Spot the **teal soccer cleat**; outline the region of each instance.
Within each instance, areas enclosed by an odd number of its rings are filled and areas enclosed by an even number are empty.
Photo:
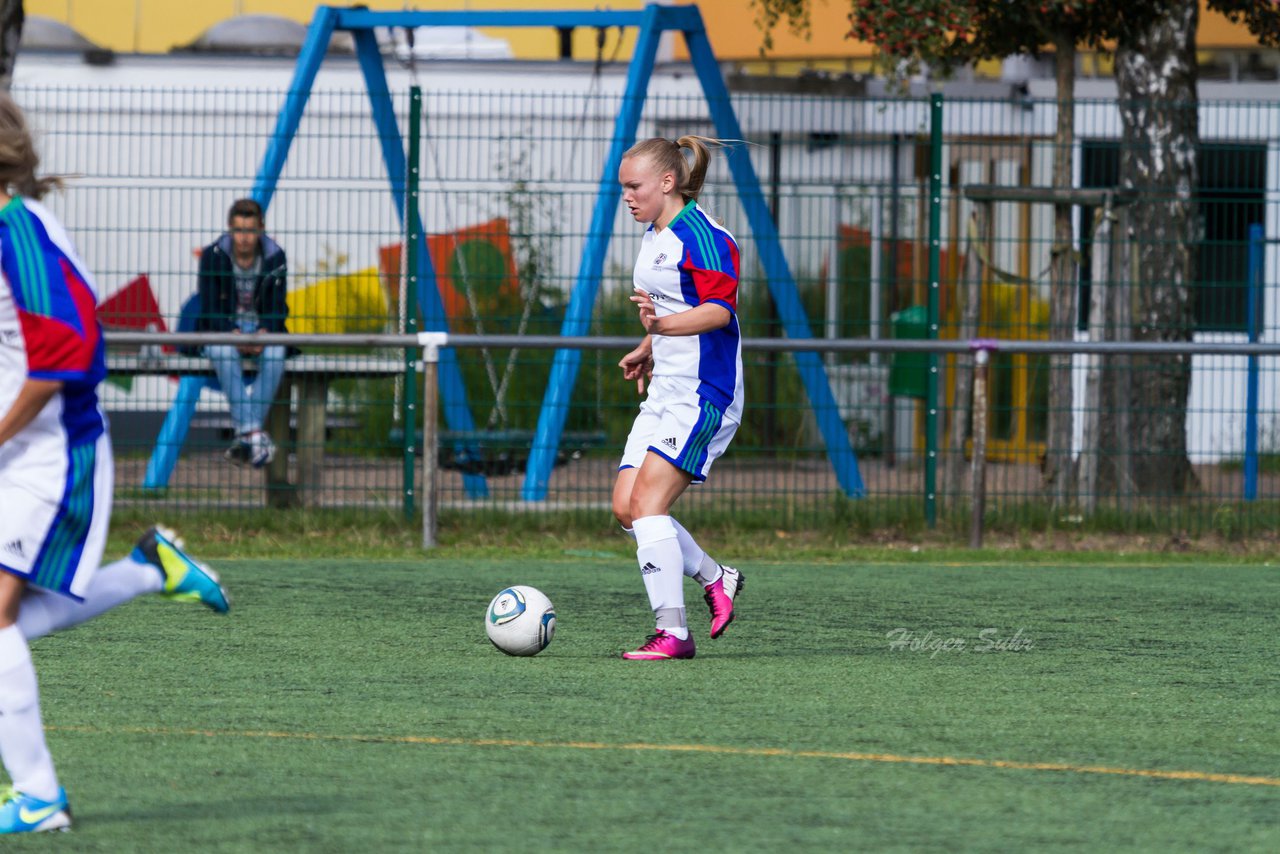
[[[67,800],[65,790],[60,788],[56,799],[52,801],[44,801],[19,792],[12,788],[5,793],[3,801],[0,805],[0,834],[10,834],[49,831],[68,831],[71,825],[71,813]]]
[[[171,529],[155,526],[148,530],[138,542],[131,556],[136,560],[152,564],[160,570],[165,578],[161,595],[176,600],[200,602],[218,613],[226,613],[230,608],[228,596],[220,584],[218,577],[212,570],[189,557],[181,549],[182,542]]]

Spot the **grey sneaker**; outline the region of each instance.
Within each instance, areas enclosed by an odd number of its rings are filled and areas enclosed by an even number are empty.
[[[261,468],[267,465],[274,459],[276,448],[268,433],[259,429],[248,436],[249,458],[250,464],[255,468]]]
[[[249,465],[252,455],[252,449],[247,435],[245,436],[237,437],[225,452],[224,457],[230,462],[235,465],[240,466]]]

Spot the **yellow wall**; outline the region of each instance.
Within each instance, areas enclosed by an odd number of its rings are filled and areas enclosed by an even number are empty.
[[[850,4],[847,0],[811,0],[811,30],[808,39],[793,34],[784,21],[773,32],[773,47],[767,54],[768,58],[780,60],[811,58],[870,58],[873,51],[871,46],[863,42],[844,38],[850,27],[848,19]],[[756,12],[746,0],[703,0],[697,4],[707,25],[709,39],[718,58],[725,60],[755,60],[761,58],[762,34],[756,22]],[[688,58],[683,40],[677,38],[676,58]]]
[[[1207,48],[1243,48],[1256,47],[1259,43],[1243,24],[1234,24],[1220,13],[1207,10],[1204,0],[1202,0],[1200,8],[1200,22],[1197,32],[1197,47],[1202,49]]]
[[[165,53],[175,46],[188,45],[212,25],[240,14],[270,14],[290,18],[303,23],[311,21],[317,0],[203,0],[193,3],[170,0],[25,0],[26,14],[43,16],[66,23],[94,43],[121,52]],[[559,9],[592,10],[600,7],[599,0],[442,0],[406,4],[405,0],[361,0],[360,4],[335,2],[330,5],[364,5],[376,11],[402,10],[407,6],[424,10],[457,9]],[[553,59],[558,57],[558,34],[552,29],[527,29],[483,28],[484,34],[509,41],[516,56],[525,59]],[[594,33],[576,31],[574,39],[575,57],[592,58],[596,52]],[[609,0],[608,7],[617,10],[642,8],[645,0]],[[623,42],[619,57],[626,60],[634,43],[634,30]],[[606,57],[612,55],[618,40],[611,32],[605,47]]]
[[[273,14],[308,23],[317,4],[312,0],[203,0],[194,4],[169,0],[25,0],[26,14],[43,16],[67,23],[93,42],[120,52],[162,52],[192,42],[211,25],[239,14]],[[812,0],[812,32],[809,40],[794,36],[784,24],[774,33],[774,48],[768,55],[775,60],[799,60],[813,58],[867,59],[872,53],[869,45],[844,38],[848,30],[848,0]],[[747,0],[703,0],[699,5],[707,24],[709,37],[719,59],[748,61],[760,59],[761,36],[755,22],[755,12]],[[595,9],[604,6],[614,9],[635,9],[644,6],[644,0],[545,0],[437,0],[433,2],[409,2],[410,7],[424,9]],[[484,28],[485,34],[509,41],[516,57],[527,59],[552,59],[558,56],[558,35],[550,29]],[[1230,24],[1221,14],[1203,11],[1198,39],[1201,47],[1250,47],[1257,43],[1244,26]],[[574,52],[579,59],[595,56],[594,32],[575,31]],[[363,0],[363,4],[374,10],[399,10],[406,7],[405,0]],[[635,38],[631,30],[616,53],[619,59],[628,60]],[[604,54],[610,58],[618,47],[615,33],[610,32]],[[675,58],[688,58],[682,39],[675,39]]]

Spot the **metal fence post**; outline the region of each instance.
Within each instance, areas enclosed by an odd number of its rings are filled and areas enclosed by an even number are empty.
[[[943,95],[935,92],[930,99],[930,165],[929,172],[928,323],[927,338],[935,341],[939,336],[941,237],[943,142]],[[929,355],[929,369],[926,388],[925,423],[925,487],[924,506],[926,522],[930,528],[936,527],[937,513],[937,465],[939,389],[939,355],[932,351]]]
[[[986,462],[988,428],[987,407],[989,350],[985,346],[977,348],[973,369],[972,442],[971,481],[971,519],[969,544],[971,548],[981,548],[983,540],[985,508]],[[956,417],[961,417],[958,411]]]
[[[424,332],[417,337],[422,348],[423,380],[422,431],[423,435],[421,500],[423,525],[422,530],[422,547],[427,550],[436,547],[438,485],[437,481],[438,459],[438,368],[440,348],[447,344],[448,333]],[[412,423],[406,423],[406,430],[414,430]]]
[[[1244,501],[1256,501],[1259,474],[1258,435],[1259,356],[1250,354],[1247,358],[1244,474]],[[1263,257],[1264,230],[1262,224],[1252,224],[1249,229],[1246,320],[1249,343],[1256,343],[1260,340],[1262,328]]]
[[[419,244],[419,235],[422,231],[419,217],[420,155],[422,94],[419,86],[415,85],[410,88],[410,105],[406,184],[406,215],[402,218],[405,228],[405,263],[403,267],[408,280],[405,290],[405,332],[412,335],[418,333],[418,258],[422,248]],[[414,510],[413,486],[416,467],[414,459],[416,448],[416,398],[417,394],[416,357],[411,349],[406,349],[403,406],[400,420],[403,427],[403,511],[406,518],[412,517]]]

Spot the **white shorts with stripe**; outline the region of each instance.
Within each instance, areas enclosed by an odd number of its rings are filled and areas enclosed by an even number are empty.
[[[738,428],[738,423],[725,418],[723,412],[713,404],[698,395],[696,381],[672,377],[655,377],[650,384],[648,393],[627,439],[619,469],[639,468],[648,452],[652,451],[692,476],[695,483],[704,482],[713,463],[724,453]]]
[[[28,429],[0,447],[0,568],[26,579],[32,585],[81,600],[102,559],[110,518],[114,470],[109,433],[105,430],[95,441],[69,447],[63,431]]]

